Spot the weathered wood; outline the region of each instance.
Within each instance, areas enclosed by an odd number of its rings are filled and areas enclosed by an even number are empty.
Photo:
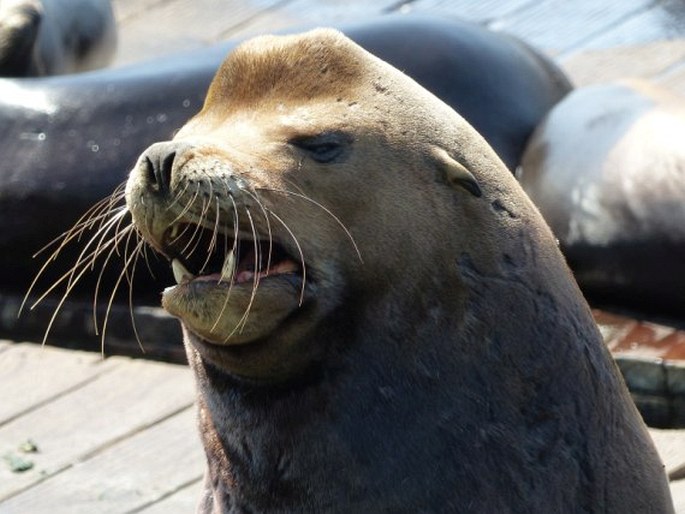
[[[144,13],[150,13],[155,11],[155,7],[161,3],[160,0],[113,0],[112,5],[118,27],[119,27],[131,18],[138,16]]]
[[[671,490],[673,498],[676,513],[681,514],[685,513],[685,480],[680,480],[671,484]]]
[[[68,514],[86,514],[126,512],[134,511],[166,497],[170,492],[198,482],[202,476],[204,468],[204,455],[195,429],[195,409],[191,407],[148,429],[113,445],[98,454],[12,498],[2,505],[1,512]],[[167,513],[194,512],[192,508],[188,510],[166,510]]]
[[[623,12],[628,12],[631,6],[637,9],[629,16],[624,17],[620,22],[599,32],[595,32],[592,38],[588,38],[584,44],[584,48],[596,49],[625,46],[633,47],[650,43],[655,41],[670,40],[685,37],[685,9],[683,9],[681,0],[665,0],[658,2],[645,2],[641,0],[632,0],[628,2],[622,2],[618,0],[613,0],[609,2],[601,2],[602,5],[609,4],[612,10],[620,4],[625,6]],[[642,5],[650,8],[641,10]]]
[[[202,478],[177,491],[168,497],[139,511],[142,514],[185,514],[194,512],[198,503],[204,479]]]
[[[453,16],[457,18],[483,23],[489,23],[506,16],[514,14],[519,11],[523,12],[528,7],[536,3],[536,0],[512,0],[508,1],[494,0],[468,1],[440,0],[417,0],[412,2],[407,2],[398,9],[402,13],[432,14]]]
[[[122,22],[119,27],[119,40],[114,65],[121,65],[179,51],[184,51],[205,46],[217,41],[233,27],[240,27],[265,9],[277,3],[277,0],[263,1],[258,4],[236,0],[204,0],[201,4],[194,0],[169,0],[151,9],[139,12]]]
[[[680,60],[680,64],[672,70],[661,76],[656,80],[663,86],[683,95],[685,95],[685,63],[685,58]]]
[[[685,60],[685,40],[680,39],[667,41],[656,41],[645,44],[598,49],[583,50],[560,60],[562,66],[569,75],[576,86],[583,86],[632,77],[648,79],[656,78],[677,63]]]
[[[682,469],[685,465],[685,430],[663,430],[650,428],[649,430],[665,466],[666,472],[670,474],[675,471]]]
[[[29,411],[39,405],[56,398],[87,383],[102,374],[112,370],[116,365],[115,361],[105,360],[96,353],[78,352],[66,352],[47,346],[43,347],[33,344],[15,344],[0,353],[0,370],[2,370],[2,392],[0,396],[0,427],[21,414]]]
[[[397,0],[380,0],[373,2],[362,0],[317,2],[310,0],[293,0],[264,11],[244,26],[236,27],[222,34],[222,38],[242,38],[265,33],[272,33],[290,28],[321,26],[334,26],[353,21],[363,21],[390,11],[397,4]]]
[[[115,369],[99,376],[82,387],[58,398],[0,427],[0,455],[16,452],[17,446],[30,439],[36,443],[40,452],[26,456],[34,463],[33,468],[20,474],[12,472],[7,465],[0,467],[0,500],[16,493],[61,471],[99,451],[114,442],[146,428],[173,414],[189,407],[194,402],[194,390],[190,370],[184,366],[170,365],[119,358],[111,358],[119,362]]]
[[[549,0],[539,2],[489,23],[491,28],[514,34],[551,53],[560,53],[583,46],[584,42],[619,24],[627,18],[638,14],[651,4],[651,0],[607,0],[600,2],[593,0],[578,0],[571,2],[564,0]]]

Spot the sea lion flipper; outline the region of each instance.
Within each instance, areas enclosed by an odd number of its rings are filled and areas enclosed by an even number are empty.
[[[431,155],[435,158],[437,166],[445,173],[445,177],[448,183],[454,187],[458,187],[467,191],[476,197],[482,197],[482,192],[476,179],[470,171],[465,166],[455,159],[454,159],[443,149],[439,147],[434,147]]]

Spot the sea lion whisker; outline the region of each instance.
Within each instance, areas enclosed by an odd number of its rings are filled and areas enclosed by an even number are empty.
[[[146,353],[142,340],[140,337],[137,326],[134,313],[134,306],[133,289],[135,273],[138,260],[141,254],[146,257],[144,250],[146,246],[145,241],[140,238],[138,233],[136,231],[135,234],[138,239],[138,243],[136,249],[133,250],[137,254],[132,265],[130,279],[129,283],[128,302],[131,324],[134,334],[136,340],[142,353]]]
[[[110,239],[104,244],[100,250],[93,250],[89,253],[85,255],[81,254],[74,265],[71,270],[65,273],[60,277],[54,281],[52,285],[29,307],[31,311],[52,292],[57,287],[66,280],[67,282],[67,292],[64,294],[69,294],[73,288],[80,279],[89,269],[92,271],[91,264],[91,259],[103,254],[110,246],[116,245],[118,241],[114,239]],[[110,248],[108,256],[114,252],[114,248]]]
[[[109,317],[116,293],[122,280],[127,273],[126,271],[132,260],[138,255],[138,251],[134,251],[132,255],[127,258],[124,264],[124,268],[120,274],[114,286],[107,305],[106,312],[102,327],[101,344],[102,352],[104,356],[104,346],[106,335],[106,333]],[[137,250],[145,243],[141,239],[136,246],[136,250]]]
[[[303,195],[303,196],[307,196],[304,190],[294,181],[286,177],[284,177],[284,182],[288,184],[295,189],[297,189],[299,193]]]
[[[137,235],[137,232],[131,224],[120,232],[116,232],[113,238],[114,243],[112,248],[109,252],[101,266],[100,272],[97,279],[93,296],[93,319],[95,331],[95,334],[98,335],[97,313],[97,299],[98,301],[100,287],[104,272],[108,265],[113,254],[116,253],[118,257],[122,257],[118,250],[119,242],[126,236],[126,240],[123,254],[124,256],[124,261],[126,261],[129,246],[132,235]],[[95,255],[91,264],[91,270],[97,257],[97,255]]]
[[[320,208],[326,213],[333,218],[333,219],[342,229],[352,244],[360,262],[363,263],[361,252],[356,242],[349,229],[345,225],[342,220],[326,207],[320,203],[306,195],[300,194],[292,191],[269,188],[259,188],[260,190],[294,196],[309,202]]]
[[[254,254],[254,268],[252,288],[249,301],[241,318],[239,319],[234,328],[229,334],[226,339],[227,342],[233,334],[237,331],[240,333],[244,328],[248,319],[260,281],[259,266],[260,257],[259,238],[252,216],[248,208],[244,208],[250,223],[253,238]]]
[[[90,267],[86,261],[82,261],[74,267],[81,265],[81,269],[77,276],[72,280],[74,276],[74,271],[66,273],[61,277],[33,303],[29,310],[32,310],[52,291],[62,282],[68,278],[69,280],[66,290],[55,308],[48,324],[42,340],[42,345],[45,345],[49,334],[56,318],[69,295],[82,276],[86,273]],[[113,243],[112,239],[108,244]],[[113,248],[110,252],[113,252]]]
[[[263,213],[264,218],[267,230],[268,238],[268,251],[266,267],[267,272],[271,267],[272,256],[273,250],[273,237],[271,225],[268,214],[266,208],[256,192],[253,193],[245,189],[244,193],[253,198],[255,202]]]
[[[273,210],[269,209],[269,213],[280,223],[289,234],[297,248],[300,257],[300,261],[302,268],[302,283],[300,295],[299,300],[299,305],[301,306],[304,300],[304,296],[305,290],[307,273],[306,270],[306,265],[303,252],[298,240],[292,231],[288,226],[278,215],[273,212]]]
[[[29,310],[31,310],[55,288],[59,284],[74,274],[77,268],[89,260],[90,256],[97,255],[97,251],[93,250],[84,258],[93,241],[92,238],[86,245],[80,253],[72,269],[61,276],[58,280],[54,282],[52,286],[40,296],[39,300],[33,303]],[[56,256],[56,255],[47,259],[35,276],[25,294],[17,314],[19,317],[23,311],[30,296],[45,271]],[[111,220],[112,224],[116,220]],[[94,237],[97,237],[97,233]]]
[[[34,259],[49,249],[57,244],[60,244],[46,260],[54,260],[59,253],[69,242],[75,238],[79,240],[81,235],[85,232],[89,230],[92,225],[101,219],[105,219],[109,217],[109,212],[104,212],[97,214],[89,210],[88,213],[83,215],[72,227],[53,239],[32,255]],[[103,199],[98,203],[103,203],[107,199]],[[127,210],[125,206],[121,206],[122,210]],[[97,221],[91,221],[93,217]]]
[[[87,228],[91,228],[97,225],[101,226],[113,212],[120,211],[127,211],[128,209],[125,202],[125,195],[123,191],[116,193],[114,193],[106,199],[102,206],[101,213],[102,211],[102,216],[94,217],[87,223]],[[123,204],[117,206],[118,202],[123,202]]]
[[[184,256],[189,257],[193,255],[201,241],[201,231],[205,223],[206,218],[209,210],[210,203],[209,199],[208,201],[203,200],[203,204],[201,212],[193,234],[185,246],[180,253]],[[189,252],[187,251],[197,236],[197,240],[194,244],[192,248]]]
[[[206,268],[211,258],[213,252],[217,245],[219,225],[220,219],[220,204],[218,199],[216,199],[216,209],[215,222],[212,230],[212,234],[207,251],[207,257],[204,262],[200,269],[201,270]]]
[[[84,250],[88,249],[93,243],[93,242],[97,240],[94,252],[91,255],[90,263],[91,269],[95,269],[95,264],[97,259],[100,254],[100,247],[108,243],[109,240],[117,241],[121,240],[120,234],[124,234],[130,230],[134,229],[132,224],[130,222],[124,229],[120,229],[127,212],[121,212],[122,215],[114,217],[101,226],[84,247]],[[77,260],[78,263],[83,255],[83,251]],[[112,235],[109,234],[113,231]]]
[[[169,243],[174,244],[178,242],[193,226],[193,225],[189,223],[185,223],[183,226],[183,229],[178,232],[174,237],[170,239]],[[169,225],[171,226],[174,224],[172,223]]]
[[[120,216],[117,223],[114,226],[114,233],[113,238],[117,238],[121,231],[121,226],[126,216]],[[132,224],[129,223],[129,224],[124,230],[128,231],[129,227],[132,227]],[[94,269],[95,260],[94,258],[92,264],[92,265]],[[117,248],[117,254],[118,252],[118,245]],[[103,236],[104,238],[104,233]]]
[[[144,261],[147,269],[150,274],[153,278],[156,278],[155,274],[149,261],[148,248],[150,247],[146,244],[142,246],[143,260]],[[136,234],[139,239],[141,239],[141,235],[139,231],[137,230],[136,229]]]
[[[236,255],[239,241],[238,234],[238,230],[239,224],[237,207],[231,195],[229,195],[233,206],[234,212],[233,222],[234,226],[233,234],[234,234],[232,247],[231,251],[233,255]],[[210,333],[214,331],[218,325],[227,308],[234,282],[232,275],[229,285],[222,307],[220,310],[214,323],[210,329]],[[227,245],[228,232],[224,232],[225,240],[225,244]],[[235,275],[235,266],[231,274]],[[227,343],[228,337],[223,341]]]
[[[169,224],[171,226],[178,222],[185,217],[190,210],[194,204],[197,197],[198,197],[199,193],[200,186],[196,184],[196,188],[192,198],[185,205],[181,211]]]
[[[174,205],[178,203],[187,190],[190,184],[186,181],[183,188],[181,190],[174,194],[174,196],[171,202],[166,206],[165,211],[168,211],[174,207]]]
[[[105,210],[105,212],[110,211],[116,207],[117,202],[125,199],[125,190],[126,182],[124,181],[116,187],[114,191],[109,195],[102,200],[102,205]]]

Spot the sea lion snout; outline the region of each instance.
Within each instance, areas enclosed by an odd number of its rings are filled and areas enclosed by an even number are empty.
[[[168,194],[174,169],[178,169],[180,163],[184,161],[183,156],[194,146],[187,142],[171,141],[165,141],[156,143],[147,148],[139,158],[138,167],[141,179],[146,181],[147,185],[151,191]]]

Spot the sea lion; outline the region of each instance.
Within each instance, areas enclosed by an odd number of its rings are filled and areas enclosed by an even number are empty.
[[[169,141],[156,143],[143,152],[125,187],[134,227],[120,228],[118,238],[135,229],[143,241],[170,260],[178,283],[163,292],[162,304],[183,323],[189,361],[197,379],[201,434],[209,463],[200,512],[288,512],[673,513],[663,466],[548,227],[494,151],[464,119],[414,81],[332,29],[319,29],[302,35],[259,37],[236,48],[221,66],[210,87],[203,108]]]
[[[685,254],[685,150],[679,135],[685,133],[685,100],[681,97],[643,81],[632,80],[591,86],[576,90],[553,109],[537,129],[524,155],[520,179],[523,186],[553,230],[583,291],[595,302],[685,319],[685,276],[682,272]]]
[[[109,0],[3,0],[0,4],[0,77],[23,77],[51,75],[93,70],[111,63],[116,47],[116,27],[112,7]]]
[[[201,105],[209,84],[226,54],[238,43],[232,40],[206,49],[116,69],[26,81],[0,80],[0,209],[5,214],[0,221],[0,288],[23,294],[44,261],[30,258],[36,251],[68,229],[88,209],[121,183],[141,152],[153,142],[168,139]],[[541,118],[570,88],[569,81],[547,58],[517,39],[463,21],[414,16],[388,16],[343,27],[343,31],[359,44],[410,75],[466,117],[480,131],[513,170],[518,164],[528,138]],[[50,285],[69,269],[82,250],[77,244],[63,247],[59,259],[45,270],[40,285]],[[156,280],[151,279],[144,264],[136,275],[134,295],[138,303],[157,304]],[[86,276],[70,291],[70,297],[91,298],[97,274]],[[172,278],[166,265],[151,259],[149,264],[156,279]],[[108,285],[100,289],[107,292],[119,276],[119,266],[110,266],[103,275]]]

